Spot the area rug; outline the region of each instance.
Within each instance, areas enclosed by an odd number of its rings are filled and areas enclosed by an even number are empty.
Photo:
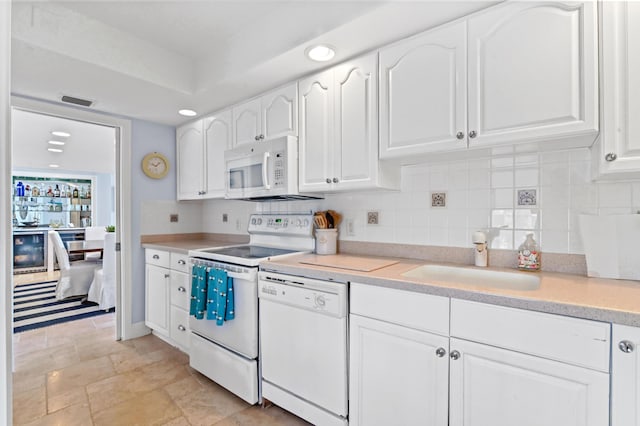
[[[60,301],[55,298],[56,281],[43,282],[17,285],[14,289],[14,316],[13,329],[16,333],[62,323],[105,314],[114,311],[114,307],[108,311],[99,309],[98,304],[93,302],[83,301],[87,296],[74,296]]]

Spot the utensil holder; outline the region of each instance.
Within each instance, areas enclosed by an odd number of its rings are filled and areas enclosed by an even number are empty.
[[[315,229],[316,243],[316,254],[336,254],[337,250],[337,242],[338,230],[335,228],[331,229]]]

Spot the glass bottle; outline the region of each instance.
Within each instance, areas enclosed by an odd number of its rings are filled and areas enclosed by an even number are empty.
[[[54,194],[53,190],[51,186],[49,186],[46,193],[47,197],[53,197],[54,195]]]
[[[38,197],[40,194],[40,190],[37,184],[34,184],[32,190],[32,196],[34,197]]]
[[[541,254],[537,244],[533,237],[533,232],[526,235],[526,240],[519,246],[518,253],[518,268],[522,270],[533,271],[538,271],[540,268]]]
[[[73,198],[78,198],[79,196],[79,192],[77,187],[74,187],[73,192]]]
[[[55,188],[53,192],[53,196],[56,197],[60,197],[60,191],[58,183],[57,185],[56,183]]]

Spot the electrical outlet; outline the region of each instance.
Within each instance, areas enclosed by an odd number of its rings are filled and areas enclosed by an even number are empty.
[[[379,222],[379,212],[375,211],[371,211],[367,212],[367,224],[373,225],[377,225]]]
[[[178,214],[170,214],[170,222],[175,223],[176,221],[177,223],[179,218]]]
[[[228,222],[228,215],[227,213],[223,213],[222,216],[222,222],[224,223]]]
[[[347,236],[355,236],[355,226],[354,219],[348,219],[346,223],[347,227]]]

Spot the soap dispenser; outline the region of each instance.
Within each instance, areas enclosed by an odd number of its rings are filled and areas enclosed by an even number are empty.
[[[525,240],[519,247],[518,252],[518,268],[522,270],[532,271],[536,271],[540,270],[541,255],[537,244],[533,237],[534,233],[528,233]]]
[[[474,249],[475,257],[475,266],[484,267],[488,266],[488,255],[487,238],[485,233],[481,231],[475,231],[472,236],[472,241],[475,246],[475,251]]]

